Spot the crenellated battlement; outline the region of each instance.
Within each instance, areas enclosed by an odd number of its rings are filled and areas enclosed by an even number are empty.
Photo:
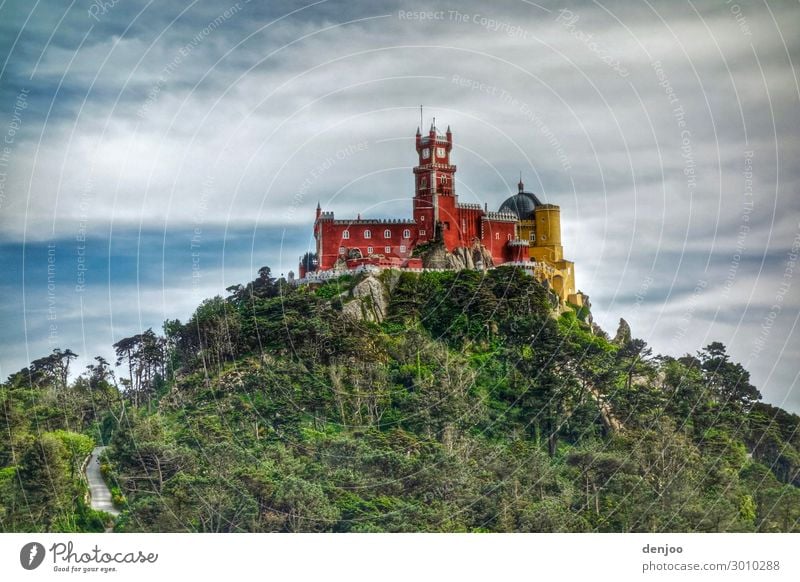
[[[332,222],[336,225],[396,225],[400,224],[415,225],[416,221],[413,219],[339,219]]]
[[[485,221],[504,221],[517,222],[518,220],[517,216],[511,213],[492,212],[491,211],[485,212],[481,219]]]
[[[483,208],[480,204],[474,203],[458,203],[456,207],[460,209],[471,210],[476,210],[480,211],[484,209]]]

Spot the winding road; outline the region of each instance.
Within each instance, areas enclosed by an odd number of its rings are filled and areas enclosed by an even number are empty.
[[[120,513],[113,505],[111,493],[102,476],[100,469],[99,457],[106,447],[99,446],[94,448],[86,468],[86,475],[90,491],[91,507],[96,510],[104,511],[116,517]]]

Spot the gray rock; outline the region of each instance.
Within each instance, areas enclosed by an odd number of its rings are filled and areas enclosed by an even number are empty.
[[[622,318],[620,318],[619,325],[615,336],[612,342],[620,346],[624,346],[631,342],[631,330],[629,324]]]
[[[448,253],[443,243],[440,241],[435,243],[421,256],[424,268],[433,269],[451,269],[457,271],[466,269],[473,270],[485,270],[494,266],[491,255],[485,247],[477,243],[470,247],[459,247]]]
[[[470,249],[462,248],[462,253],[465,263],[466,269],[474,270],[475,268],[473,257],[473,254]]]
[[[344,315],[354,319],[380,323],[385,319],[388,308],[385,286],[376,278],[371,274],[353,288],[352,293],[353,299],[343,305],[342,311]]]

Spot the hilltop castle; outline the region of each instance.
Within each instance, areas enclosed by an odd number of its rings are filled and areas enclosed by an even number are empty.
[[[334,219],[334,212],[326,212],[317,206],[314,228],[316,252],[301,259],[300,277],[310,279],[362,267],[412,269],[434,268],[455,269],[465,268],[486,269],[501,265],[514,265],[525,269],[553,290],[562,301],[582,305],[583,297],[575,288],[574,263],[564,259],[561,241],[560,208],[556,205],[542,203],[535,194],[525,191],[521,179],[518,185],[518,192],[504,201],[495,213],[477,204],[459,203],[455,188],[455,167],[450,160],[454,137],[449,127],[442,136],[433,123],[427,135],[422,135],[418,127],[415,141],[419,164],[413,169],[415,185],[411,219]]]

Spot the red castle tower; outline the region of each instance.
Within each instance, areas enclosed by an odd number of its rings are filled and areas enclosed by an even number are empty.
[[[440,236],[445,240],[445,244],[449,249],[459,239],[457,231],[458,223],[456,210],[455,177],[456,166],[450,163],[450,153],[452,149],[452,133],[449,127],[445,136],[439,136],[433,123],[427,136],[422,136],[418,127],[416,137],[416,149],[418,156],[418,165],[413,169],[415,180],[415,194],[413,202],[413,217],[418,226],[420,242],[426,242]]]

